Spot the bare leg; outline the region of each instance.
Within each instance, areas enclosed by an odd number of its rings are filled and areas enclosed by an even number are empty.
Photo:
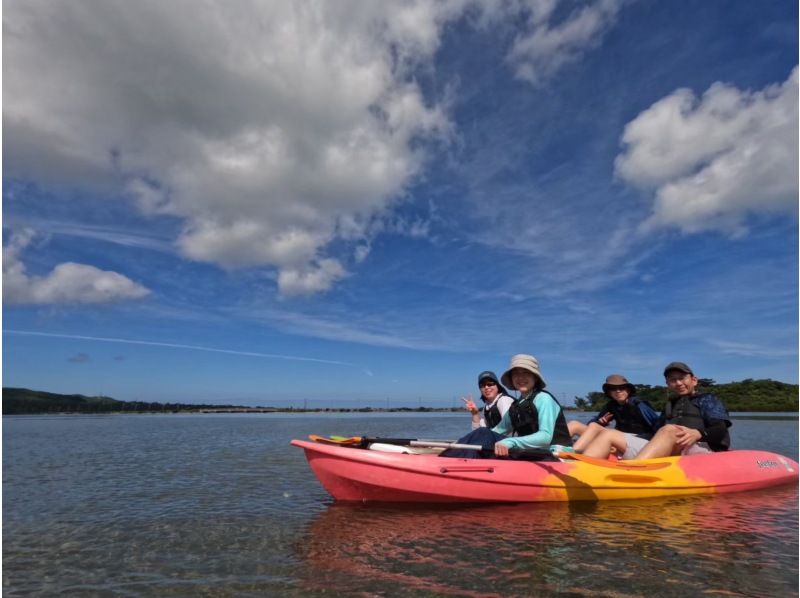
[[[578,435],[582,435],[586,430],[588,426],[576,420],[572,420],[567,423],[569,433],[571,437]]]
[[[670,456],[675,452],[676,444],[677,440],[676,435],[679,427],[672,425],[664,425],[645,446],[639,453],[636,458],[639,459],[646,459]]]
[[[573,445],[574,450],[579,453],[584,451],[597,436],[605,430],[605,428],[595,422],[593,422],[586,426],[580,437]]]
[[[611,451],[612,447],[617,451],[617,454],[621,456],[627,448],[627,443],[625,435],[620,431],[613,429],[602,429],[601,433],[598,434],[588,447],[583,450],[583,454],[591,457],[603,459],[607,458]]]

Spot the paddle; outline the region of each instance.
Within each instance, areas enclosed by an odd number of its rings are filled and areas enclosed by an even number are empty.
[[[391,444],[403,446],[413,446],[450,447],[457,442],[453,440],[425,439],[390,438],[366,437],[341,437],[337,436],[327,437],[316,435],[309,435],[309,438],[313,441],[331,444],[350,446],[360,446],[365,448],[371,443],[376,443]]]
[[[368,437],[339,437],[331,438],[315,435],[308,435],[311,440],[318,442],[348,446],[359,446],[365,448],[373,442],[406,446],[445,448],[473,450],[487,452],[492,451],[480,445],[460,444],[453,441],[443,440],[408,439]],[[652,471],[669,467],[670,463],[664,462],[652,463],[648,462],[626,461],[610,461],[591,457],[576,453],[561,451],[553,451],[542,449],[520,449],[512,450],[510,454],[523,455],[555,456],[562,459],[571,459],[602,467],[632,471]]]

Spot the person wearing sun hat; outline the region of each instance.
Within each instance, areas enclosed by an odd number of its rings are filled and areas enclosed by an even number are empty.
[[[571,447],[572,441],[561,406],[552,394],[544,390],[546,384],[537,359],[531,355],[519,354],[513,356],[507,369],[501,377],[501,381],[504,385],[520,392],[519,398],[514,402],[498,424],[491,431],[504,437],[495,443],[495,456],[507,456],[510,449],[546,448],[555,445]]]
[[[500,379],[502,384],[520,392],[520,396],[511,405],[498,424],[491,428],[479,427],[457,441],[457,444],[479,445],[485,447],[483,451],[468,449],[447,449],[440,454],[441,457],[463,458],[504,457],[509,456],[509,450],[539,449],[546,448],[553,450],[571,450],[572,443],[562,409],[557,400],[548,392],[544,390],[546,384],[536,358],[530,355],[519,354],[512,357],[509,367]]]
[[[666,403],[660,418],[660,426],[654,437],[638,453],[637,458],[642,459],[654,458],[680,454],[685,455],[725,451],[730,448],[730,438],[728,428],[732,425],[727,409],[713,393],[699,394],[695,391],[700,381],[690,367],[684,362],[671,362],[663,369],[667,386],[673,395]]]
[[[635,396],[636,388],[623,375],[613,374],[607,377],[602,389],[609,400],[601,411],[585,425],[576,421],[569,421],[568,426],[571,434],[580,436],[573,446],[575,451],[602,458],[607,457],[612,448],[623,458],[633,458],[635,447],[641,448],[654,434],[657,428],[659,416],[649,403]],[[616,428],[607,430],[606,426],[613,420]]]
[[[472,430],[482,427],[492,427],[498,424],[514,400],[500,382],[493,371],[482,371],[478,376],[478,385],[484,407],[480,410],[473,400],[471,395],[461,399],[472,416]]]

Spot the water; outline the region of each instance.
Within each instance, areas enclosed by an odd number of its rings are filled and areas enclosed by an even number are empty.
[[[433,508],[334,504],[310,472],[301,450],[288,446],[289,439],[319,434],[456,437],[468,430],[468,416],[457,414],[315,414],[44,416],[3,418],[3,589],[5,596],[342,596],[530,596],[547,595],[598,596],[797,596],[798,569],[798,489],[793,486],[740,494],[617,502]],[[759,448],[798,458],[798,420],[735,420],[732,439],[738,448]]]

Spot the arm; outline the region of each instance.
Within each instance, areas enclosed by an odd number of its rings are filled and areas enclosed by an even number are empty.
[[[474,402],[470,394],[467,398],[461,397],[462,402],[464,402],[466,409],[471,413],[471,429],[474,430],[486,426],[484,418],[480,416],[480,411]]]
[[[597,415],[590,419],[588,423],[597,423],[602,426],[607,426],[613,418],[613,414],[610,410],[609,403],[607,403],[603,408]]]
[[[716,396],[708,394],[702,397],[700,401],[700,407],[705,426],[705,431],[701,433],[701,441],[706,442],[713,446],[719,446],[726,439],[727,433],[727,428],[732,425],[726,408]]]
[[[556,419],[561,409],[559,405],[546,393],[539,393],[534,400],[534,404],[538,412],[539,430],[533,434],[527,436],[507,438],[499,442],[509,448],[516,448],[521,449],[549,447],[552,442]]]
[[[721,445],[725,439],[730,422],[726,422],[725,420],[712,420],[705,422],[705,429],[700,436],[700,441],[706,442],[712,447]]]

